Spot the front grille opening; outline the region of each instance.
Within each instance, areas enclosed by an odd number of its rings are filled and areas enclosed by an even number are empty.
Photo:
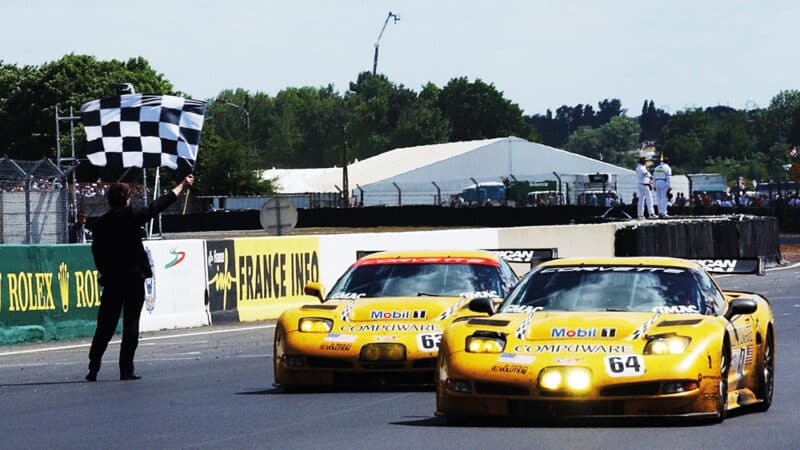
[[[353,364],[347,360],[338,359],[334,358],[316,357],[307,357],[306,362],[307,366],[313,368],[338,369],[349,369],[353,368]]]
[[[509,383],[476,382],[475,385],[475,390],[477,394],[494,395],[525,396],[527,396],[531,393],[527,387]]]

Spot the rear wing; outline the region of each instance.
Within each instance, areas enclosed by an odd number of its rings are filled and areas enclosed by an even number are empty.
[[[558,257],[558,248],[539,248],[537,249],[487,249],[486,251],[493,253],[507,262],[512,263],[529,263],[532,267],[537,265],[542,262],[559,258]]]
[[[757,258],[723,259],[690,259],[704,268],[708,273],[717,274],[755,274],[761,276],[765,275],[765,262],[763,258]]]

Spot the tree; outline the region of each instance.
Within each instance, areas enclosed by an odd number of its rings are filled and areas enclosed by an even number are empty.
[[[450,141],[458,141],[493,138],[514,135],[526,138],[530,136],[532,131],[530,127],[523,121],[522,112],[518,105],[504,98],[502,93],[497,90],[492,84],[487,84],[478,79],[470,83],[466,77],[452,79],[440,92],[438,98],[438,106],[451,124]]]
[[[200,194],[209,195],[260,195],[274,193],[274,188],[270,180],[261,180],[260,171],[256,169],[255,156],[247,144],[239,140],[226,140],[215,133],[213,128],[203,129],[196,167],[197,184],[196,188]]]
[[[570,136],[564,146],[566,150],[613,164],[620,164],[628,153],[636,147],[640,130],[638,125],[634,119],[622,117],[613,117],[608,123],[598,128],[592,128],[588,126],[583,126]]]

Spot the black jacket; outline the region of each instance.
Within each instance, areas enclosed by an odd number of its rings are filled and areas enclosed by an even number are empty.
[[[129,207],[113,208],[94,222],[91,228],[93,233],[92,252],[96,266],[100,275],[99,283],[105,287],[107,283],[119,280],[132,280],[148,278],[152,276],[152,270],[142,242],[142,226],[173,203],[178,197],[170,190],[167,194],[158,198],[145,208],[133,208]]]

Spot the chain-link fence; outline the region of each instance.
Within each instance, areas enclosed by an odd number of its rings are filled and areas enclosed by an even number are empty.
[[[0,243],[11,244],[67,243],[67,229],[69,209],[68,194],[65,175],[53,162],[46,158],[36,161],[28,161],[14,160],[5,156],[0,156]]]

